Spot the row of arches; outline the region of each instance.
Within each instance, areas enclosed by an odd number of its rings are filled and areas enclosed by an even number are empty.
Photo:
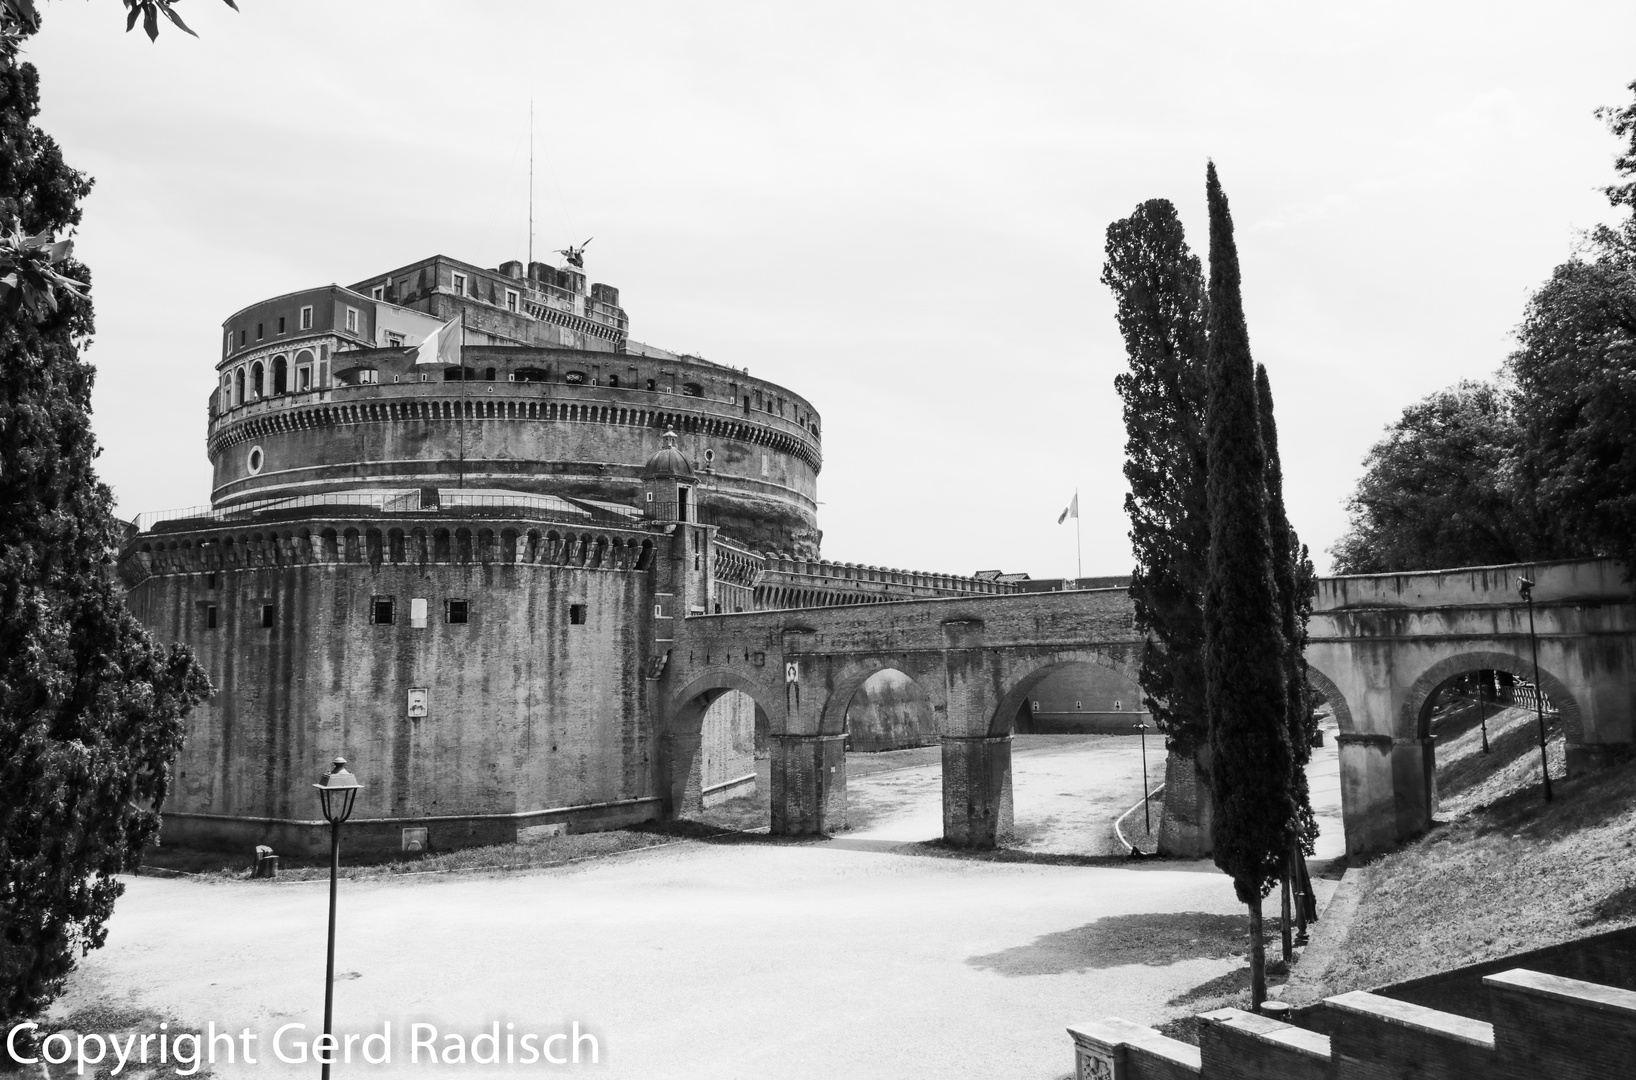
[[[796,458],[815,470],[821,467],[821,456],[812,442],[750,422],[640,408],[566,401],[483,397],[387,399],[349,403],[329,402],[242,419],[217,428],[210,437],[209,452],[214,455],[240,444],[280,433],[344,424],[418,422],[455,419],[564,422],[674,430],[761,446]],[[250,391],[244,387],[245,367],[238,369],[231,407],[265,396],[259,392],[247,400],[244,395],[262,384],[259,359],[250,365]]]
[[[500,563],[554,565],[618,571],[644,571],[652,565],[653,545],[651,538],[598,532],[505,528],[382,528],[353,526],[344,528],[273,530],[211,536],[196,542],[194,538],[145,541],[135,551],[153,573],[179,573],[248,566],[274,566],[310,563],[424,564],[429,563]]]
[[[260,399],[310,390],[313,384],[312,367],[316,358],[311,350],[303,349],[295,354],[293,362],[284,354],[275,354],[264,362],[261,358],[239,364],[230,374],[224,375],[221,393],[220,409],[222,413]]]

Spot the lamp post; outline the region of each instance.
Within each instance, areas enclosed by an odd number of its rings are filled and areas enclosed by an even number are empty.
[[[1545,725],[1543,710],[1543,698],[1541,693],[1537,655],[1537,639],[1532,601],[1532,590],[1534,583],[1530,578],[1519,577],[1518,581],[1520,594],[1528,606],[1534,689],[1538,722],[1538,736],[1542,762],[1543,790],[1545,802],[1552,802],[1552,791],[1549,774]]]
[[[1144,791],[1144,822],[1146,834],[1151,835],[1151,827],[1149,807],[1149,784],[1147,770],[1147,762],[1145,750],[1145,731],[1147,725],[1143,722],[1137,722],[1134,726],[1140,733],[1142,753],[1142,771]]]
[[[326,1058],[323,1062],[321,1076],[325,1080],[331,1075],[329,1059],[334,1057],[334,1045],[331,1037],[337,888],[341,825],[350,817],[356,795],[361,786],[354,775],[346,769],[346,759],[338,757],[333,760],[330,772],[322,777],[320,782],[313,785],[318,790],[324,819],[331,825],[331,866],[323,1033],[325,1037]]]
[[[1478,671],[1478,692],[1479,716],[1482,738],[1482,751],[1485,755],[1490,753],[1490,746],[1486,726],[1485,696],[1488,679],[1487,671]]]

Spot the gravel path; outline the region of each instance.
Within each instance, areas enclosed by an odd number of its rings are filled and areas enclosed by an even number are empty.
[[[799,1078],[941,1076],[1054,1080],[1070,1070],[1069,1022],[1112,1014],[1147,1023],[1166,1015],[1165,1002],[1238,966],[1245,920],[1226,879],[1207,864],[1078,865],[1044,853],[1011,861],[961,857],[918,845],[939,802],[912,768],[860,777],[856,792],[883,805],[872,827],[835,841],[742,837],[720,842],[688,841],[564,868],[523,874],[347,882],[341,896],[335,1009],[338,1029],[368,1033],[391,1021],[396,1041],[391,1065],[337,1067],[336,1076],[442,1076],[454,1069],[408,1061],[407,1027],[417,1021],[470,1037],[496,1023],[548,1035],[577,1021],[600,1042],[601,1063],[586,1073],[610,1077]],[[304,1023],[309,1038],[320,1029],[326,889],[321,883],[220,883],[134,877],[116,910],[107,946],[85,960],[59,1010],[134,1008],[194,1025],[259,1031],[264,1050],[281,1024]],[[1113,815],[1076,805],[1091,790],[1110,807],[1141,797],[1131,741],[1104,739],[1020,749],[1015,762],[1017,816],[1027,844],[1081,851]],[[217,1077],[311,1075],[312,1065],[281,1065],[264,1052],[257,1066],[216,1064]]]

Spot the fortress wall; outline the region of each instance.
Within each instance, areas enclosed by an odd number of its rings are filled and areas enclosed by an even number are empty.
[[[596,827],[653,817],[655,743],[642,673],[650,599],[647,573],[529,564],[437,563],[432,564],[302,563],[218,571],[213,591],[204,572],[153,575],[135,585],[127,602],[158,639],[192,645],[218,693],[190,715],[166,810],[169,836],[194,844],[275,841],[280,848],[322,845],[322,831],[290,825],[319,818],[312,782],[339,753],[363,782],[348,843],[397,850],[401,826],[427,823],[432,848],[511,839],[519,826],[575,819],[573,814],[531,819],[505,816],[594,803],[602,809],[578,816],[578,827]],[[393,597],[395,623],[371,623],[371,598]],[[407,715],[410,688],[427,689],[427,716],[413,720]],[[445,601],[469,600],[469,623],[446,622]],[[272,820],[238,827],[195,815],[228,815]],[[428,600],[426,627],[411,626],[411,599]],[[585,605],[584,624],[571,622],[570,605]],[[217,607],[217,628],[205,626],[210,605]],[[262,626],[263,605],[272,605],[272,626]],[[369,819],[400,819],[371,830]]]

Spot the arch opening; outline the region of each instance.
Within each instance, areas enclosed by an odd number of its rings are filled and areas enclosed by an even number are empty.
[[[700,678],[678,695],[663,736],[661,754],[661,785],[666,817],[698,820],[714,826],[750,832],[767,830],[771,823],[771,763],[765,752],[757,754],[758,732],[764,739],[772,724],[754,686],[730,672],[715,672]]]

